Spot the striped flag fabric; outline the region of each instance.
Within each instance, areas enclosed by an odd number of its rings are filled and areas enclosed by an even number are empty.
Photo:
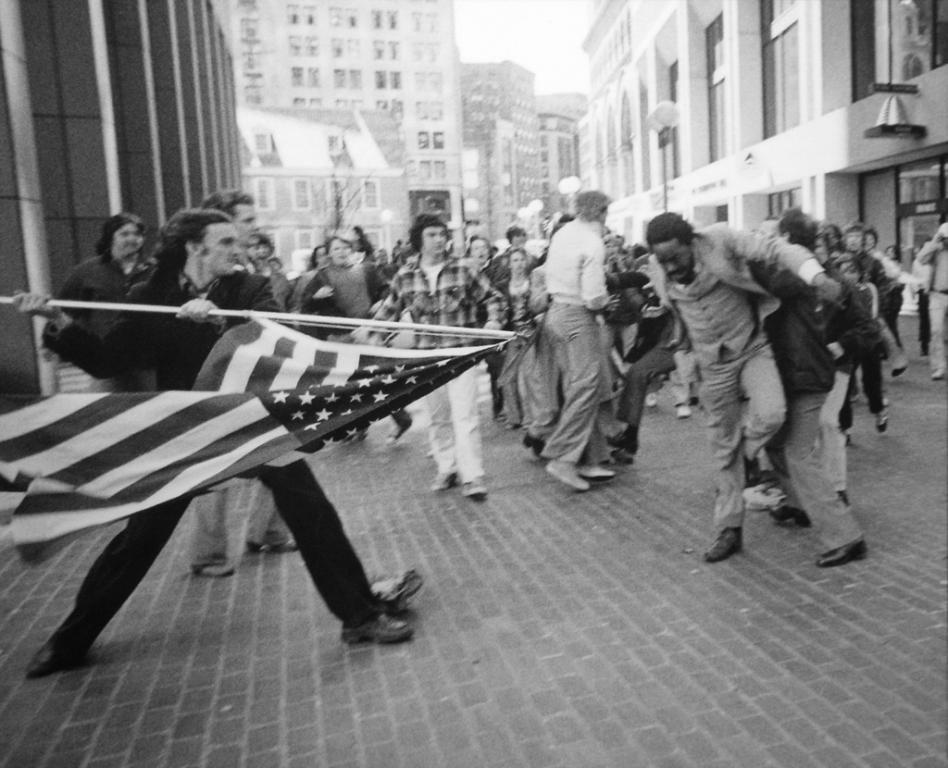
[[[9,523],[17,550],[25,561],[38,561],[84,530],[115,521],[168,500],[197,492],[297,450],[310,452],[350,436],[446,383],[497,349],[499,345],[431,350],[399,350],[318,340],[268,320],[258,319],[235,327],[222,336],[206,360],[192,392],[58,394],[0,414],[0,480],[27,491]]]

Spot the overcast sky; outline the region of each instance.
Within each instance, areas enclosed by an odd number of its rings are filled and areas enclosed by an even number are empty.
[[[577,92],[588,93],[588,60],[582,49],[582,42],[589,28],[589,0],[455,0],[456,35],[462,62],[484,62],[510,59],[536,74],[536,93]]]

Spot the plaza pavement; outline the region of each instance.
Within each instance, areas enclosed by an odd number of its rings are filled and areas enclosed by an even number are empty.
[[[0,549],[0,765],[6,768],[324,767],[367,768],[736,768],[939,768],[946,764],[946,383],[930,381],[926,362],[915,357],[905,377],[886,381],[892,403],[889,432],[879,436],[863,401],[855,409],[849,492],[870,543],[868,560],[825,571],[813,566],[820,549],[812,530],[775,528],[766,514],[748,514],[744,553],[712,566],[700,560],[709,539],[713,494],[701,417],[676,421],[668,395],[645,417],[639,461],[613,481],[582,495],[564,491],[531,460],[514,433],[491,421],[484,428],[490,497],[481,504],[427,490],[432,474],[422,429],[415,428],[393,449],[383,445],[389,422],[374,427],[365,443],[329,449],[312,460],[368,569],[382,574],[416,566],[428,581],[415,603],[416,638],[405,645],[346,647],[339,640],[340,626],[318,598],[297,555],[243,555],[235,577],[213,580],[188,576],[188,518],[139,589],[94,645],[93,666],[39,680],[24,680],[24,665],[69,609],[79,581],[111,531],[88,535],[42,566],[21,565],[7,543]]]

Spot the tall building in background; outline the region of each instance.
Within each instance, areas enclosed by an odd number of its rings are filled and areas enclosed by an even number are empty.
[[[232,25],[239,45],[236,66],[239,104],[248,108],[321,109],[387,112],[398,124],[405,153],[404,172],[407,185],[407,205],[389,209],[394,218],[388,225],[402,234],[412,216],[423,211],[436,213],[452,226],[461,227],[461,120],[458,61],[452,0],[326,0],[306,2],[279,0],[230,0],[233,8]],[[314,217],[323,214],[313,209]]]
[[[468,222],[476,222],[493,240],[502,237],[506,227],[524,217],[518,215],[520,210],[539,197],[541,189],[538,144],[538,125],[533,73],[510,61],[496,63],[461,63],[461,86],[463,105],[465,164],[465,217]]]
[[[240,185],[239,141],[236,128],[228,4],[224,2],[129,2],[125,0],[3,0],[0,4],[0,232],[4,253],[0,281],[0,296],[26,288],[38,292],[55,292],[75,263],[92,256],[104,219],[124,209],[141,215],[149,227],[151,242],[158,227],[179,207],[196,205],[210,190]],[[52,392],[57,385],[54,367],[42,355],[36,326],[0,304],[0,379],[2,392]]]
[[[858,217],[878,229],[880,246],[896,244],[907,269],[916,250],[948,214],[948,1],[932,0],[597,0],[592,25],[584,44],[590,59],[592,94],[588,119],[592,165],[589,181],[615,198],[608,224],[632,240],[641,240],[646,222],[666,206],[702,224],[724,221],[747,228],[796,204],[814,216],[843,224]],[[678,105],[678,125],[661,134],[655,107],[668,100]]]
[[[588,99],[584,94],[566,93],[561,94],[538,95],[536,99],[538,118],[539,147],[540,199],[544,204],[543,214],[548,218],[557,212],[569,210],[570,196],[560,193],[559,186],[563,179],[580,176],[580,145],[579,120],[588,110]]]

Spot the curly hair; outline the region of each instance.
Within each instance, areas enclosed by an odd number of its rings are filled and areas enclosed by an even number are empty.
[[[177,273],[183,269],[187,260],[186,244],[190,242],[200,242],[203,238],[206,230],[210,225],[219,223],[232,224],[231,218],[221,210],[213,209],[182,209],[175,213],[161,229],[159,243],[154,255],[158,265],[158,270],[164,273]]]
[[[130,224],[136,226],[140,235],[144,235],[146,229],[143,219],[134,213],[120,212],[108,218],[103,224],[100,236],[95,246],[95,252],[106,262],[110,260],[112,243],[115,233],[124,226]]]

